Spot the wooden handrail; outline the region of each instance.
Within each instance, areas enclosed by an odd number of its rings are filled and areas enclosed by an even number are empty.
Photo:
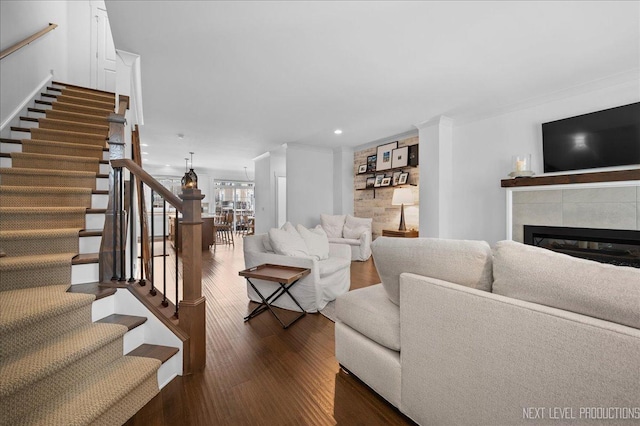
[[[26,46],[37,39],[41,37],[47,33],[55,29],[58,25],[53,23],[49,23],[47,27],[40,31],[23,40],[8,48],[0,52],[0,59],[4,58],[18,50]]]
[[[134,175],[148,186],[154,191],[159,194],[171,205],[176,208],[177,211],[182,212],[183,210],[183,201],[166,188],[132,160],[128,159],[118,159],[116,160],[111,160],[112,167],[117,168],[125,167]]]

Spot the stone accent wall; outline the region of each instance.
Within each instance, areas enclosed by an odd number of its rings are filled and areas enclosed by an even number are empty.
[[[372,189],[365,189],[367,178],[372,177],[377,173],[358,174],[358,165],[366,164],[368,156],[376,154],[377,146],[354,153],[354,216],[359,217],[373,217],[372,232],[374,239],[382,234],[382,229],[398,229],[400,218],[400,206],[392,206],[391,203],[395,186],[391,186]],[[403,170],[409,173],[408,184],[414,196],[414,206],[405,206],[405,220],[407,229],[419,229],[419,167],[407,167]],[[413,145],[419,142],[418,136],[397,141],[399,147]],[[388,170],[381,172],[387,176],[391,177],[394,170]]]
[[[512,209],[512,239],[519,242],[523,242],[523,225],[560,226],[590,228],[640,230],[640,186],[625,186],[619,187],[610,186],[599,188],[588,188],[514,191]]]

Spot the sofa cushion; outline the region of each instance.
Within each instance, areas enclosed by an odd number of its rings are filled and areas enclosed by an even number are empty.
[[[350,266],[350,260],[345,258],[337,257],[329,257],[328,259],[322,260],[318,262],[319,272],[320,278],[334,273],[339,270]]]
[[[329,258],[329,242],[325,232],[321,228],[307,229],[302,224],[297,224],[296,229],[304,241],[307,247],[309,255],[316,258],[318,260],[323,260]]]
[[[273,248],[274,252],[281,255],[299,257],[304,256],[308,257],[309,253],[306,245],[303,239],[298,232],[294,228],[290,228],[290,231],[282,229],[273,228],[269,230],[269,236],[270,244]]]
[[[407,238],[378,237],[371,246],[377,270],[390,300],[399,305],[399,277],[401,273],[407,272],[439,279],[481,290],[491,291],[492,275],[492,254],[490,246],[485,241],[452,240],[429,238]]]
[[[346,219],[346,215],[335,215],[321,214],[321,225],[324,230],[329,238],[341,238],[343,235],[343,229]]]
[[[336,299],[336,313],[338,320],[383,346],[396,351],[400,351],[400,308],[389,300],[383,286],[380,284],[350,291]]]
[[[349,239],[359,239],[362,234],[366,232],[371,232],[372,224],[372,218],[358,218],[347,214],[343,230],[343,237]]]
[[[270,240],[267,233],[267,238],[264,238],[263,243],[264,247],[267,252],[274,252],[274,250],[270,242]],[[291,223],[287,221],[280,229],[283,230],[290,232],[297,232],[295,228]]]
[[[502,241],[495,244],[494,251],[493,273],[494,277],[493,292],[505,296],[565,310],[625,325],[640,329],[640,269],[635,268],[610,265],[573,257],[548,250],[511,241]]]
[[[330,238],[328,239],[329,243],[340,244],[345,244],[349,245],[358,246],[360,245],[360,240],[358,239],[337,238],[336,238]]]

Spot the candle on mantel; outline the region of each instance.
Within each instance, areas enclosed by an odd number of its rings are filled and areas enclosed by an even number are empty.
[[[517,160],[516,163],[516,171],[520,172],[526,170],[526,164],[525,160]]]

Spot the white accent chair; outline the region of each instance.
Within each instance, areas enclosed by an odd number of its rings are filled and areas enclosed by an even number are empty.
[[[316,312],[324,308],[327,304],[338,296],[348,292],[350,285],[350,266],[351,255],[347,246],[339,244],[329,244],[329,257],[323,261],[311,256],[290,256],[274,253],[270,243],[268,234],[257,234],[244,237],[244,250],[245,268],[251,268],[265,263],[289,266],[309,268],[312,272],[301,280],[292,287],[290,291],[306,312]],[[265,297],[273,292],[280,286],[276,283],[262,280],[251,280]],[[273,306],[294,311],[301,311],[288,296],[284,295],[274,302]],[[260,303],[261,299],[247,282],[247,292],[250,300]]]
[[[372,229],[372,218],[360,218],[349,215],[335,215],[321,214],[321,226],[328,236],[330,243],[348,245],[351,251],[351,261],[367,261],[371,255]]]

